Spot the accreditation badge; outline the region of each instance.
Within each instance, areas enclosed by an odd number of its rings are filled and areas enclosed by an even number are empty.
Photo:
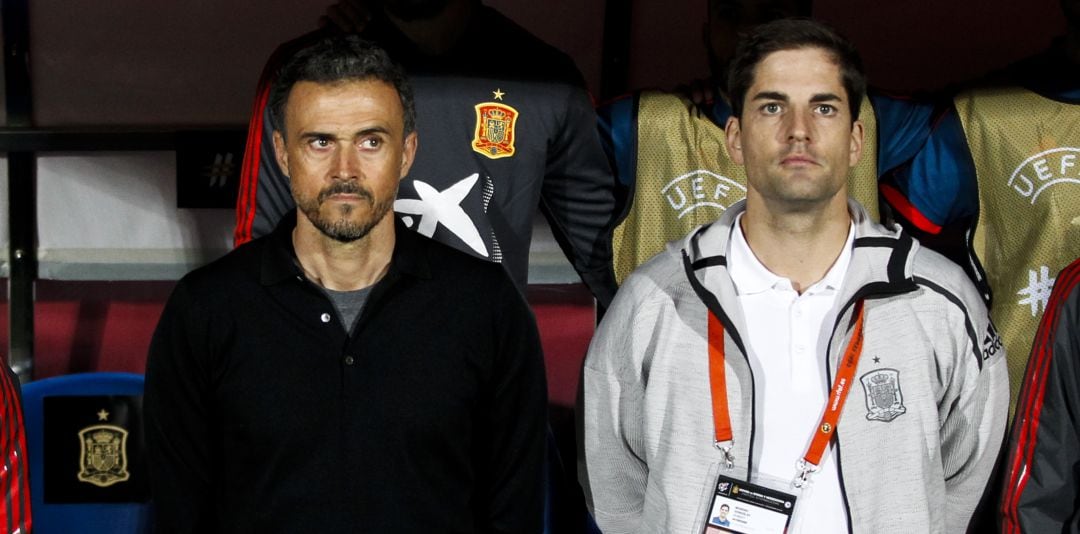
[[[799,494],[775,488],[784,486],[778,481],[770,484],[763,481],[748,482],[720,474],[711,498],[711,502],[704,523],[704,534],[730,533],[749,534],[782,534],[787,530],[795,512]]]

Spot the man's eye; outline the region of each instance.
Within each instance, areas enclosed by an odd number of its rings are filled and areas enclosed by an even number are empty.
[[[781,112],[781,106],[776,103],[768,103],[764,105],[761,108],[764,113],[769,114],[775,114]]]
[[[373,138],[367,138],[362,140],[360,144],[362,148],[368,149],[372,149],[377,148],[381,145],[381,140],[377,138],[371,137]]]
[[[316,138],[311,141],[311,146],[318,149],[323,149],[328,148],[331,144],[331,140],[324,138]]]
[[[825,104],[820,104],[817,109],[818,113],[825,115],[832,115],[837,112],[837,108],[831,105]]]

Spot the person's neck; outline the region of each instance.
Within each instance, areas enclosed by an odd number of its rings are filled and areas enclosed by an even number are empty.
[[[298,213],[298,221],[292,235],[295,254],[306,277],[314,283],[333,291],[352,291],[371,286],[383,277],[388,270],[395,244],[394,217],[390,214],[377,224],[366,236],[353,242],[345,243],[330,238],[317,229],[302,213]]]
[[[795,290],[800,294],[824,277],[840,255],[847,240],[851,222],[851,216],[847,209],[846,197],[842,195],[829,201],[823,209],[809,210],[796,210],[779,208],[769,205],[762,199],[748,199],[747,207],[741,219],[740,227],[751,250],[760,262],[772,273],[790,280]]]
[[[477,0],[452,0],[440,14],[430,18],[407,21],[396,17],[392,13],[386,12],[388,18],[423,54],[431,56],[440,56],[451,50],[458,42],[464,34],[471,18],[477,8]]]

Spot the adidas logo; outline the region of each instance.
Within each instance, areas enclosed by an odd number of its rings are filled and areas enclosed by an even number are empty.
[[[995,328],[992,323],[988,325],[987,332],[982,344],[983,344],[982,353],[984,362],[996,354],[1002,349],[1003,343]]]

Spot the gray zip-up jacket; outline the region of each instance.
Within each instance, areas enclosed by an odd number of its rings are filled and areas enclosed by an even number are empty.
[[[851,532],[963,532],[983,494],[1003,439],[1007,415],[1008,385],[1003,349],[980,296],[959,267],[904,235],[871,222],[857,202],[849,202],[856,228],[853,255],[836,303],[836,322],[823,325],[828,342],[826,391],[831,385],[838,361],[851,336],[854,302],[865,298],[864,348],[832,443]],[[723,456],[715,447],[708,366],[707,313],[711,309],[725,326],[727,393],[734,435],[735,468],[726,475],[745,480],[755,468],[755,384],[742,335],[746,327],[726,265],[727,243],[737,214],[744,210],[744,201],[729,208],[719,221],[700,227],[644,264],[622,286],[593,339],[585,364],[580,411],[583,427],[580,476],[590,508],[604,533],[701,533]]]

